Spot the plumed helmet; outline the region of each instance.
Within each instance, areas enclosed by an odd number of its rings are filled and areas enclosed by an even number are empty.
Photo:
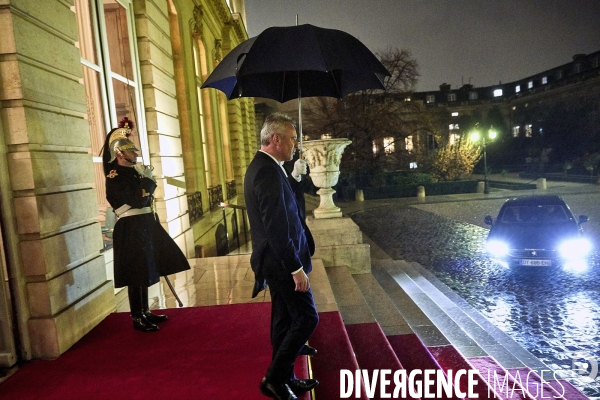
[[[128,139],[135,125],[125,116],[119,123],[119,127],[112,130],[108,133],[103,150],[103,161],[105,172],[111,168],[110,166],[115,160],[117,155],[127,150],[139,151],[133,142]]]

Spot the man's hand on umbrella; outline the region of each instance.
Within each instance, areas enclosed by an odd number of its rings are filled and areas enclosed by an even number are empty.
[[[297,179],[301,175],[306,175],[307,173],[307,164],[306,160],[299,158],[294,164],[294,168],[292,172],[292,176]]]

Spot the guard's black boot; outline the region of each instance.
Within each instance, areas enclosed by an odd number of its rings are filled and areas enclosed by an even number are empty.
[[[144,312],[146,319],[150,322],[154,324],[156,324],[164,322],[168,320],[168,316],[167,315],[159,314],[154,314],[149,310],[147,308]]]
[[[168,316],[159,314],[152,314],[149,308],[148,289],[147,287],[141,287],[141,297],[143,308],[143,313],[148,321],[154,324],[162,323],[168,320]]]
[[[145,314],[141,313],[136,314],[132,314],[133,324],[134,329],[144,332],[154,332],[160,329],[156,324],[151,322],[147,319]]]

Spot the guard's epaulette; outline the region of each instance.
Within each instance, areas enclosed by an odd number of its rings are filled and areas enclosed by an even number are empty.
[[[111,170],[107,176],[109,178],[113,178],[117,176],[118,175],[116,171],[117,170]]]

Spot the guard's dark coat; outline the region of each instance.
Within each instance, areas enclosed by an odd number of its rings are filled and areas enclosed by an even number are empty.
[[[127,286],[150,286],[158,282],[161,276],[173,274],[191,268],[184,254],[158,221],[152,213],[148,213],[120,218],[115,225],[113,234],[114,260],[114,284],[117,288]],[[113,168],[106,177],[106,186],[107,200],[115,210],[125,204],[129,205],[133,208],[141,208],[151,206],[152,195],[157,185],[153,180],[140,176],[134,168],[120,166],[115,163]]]

